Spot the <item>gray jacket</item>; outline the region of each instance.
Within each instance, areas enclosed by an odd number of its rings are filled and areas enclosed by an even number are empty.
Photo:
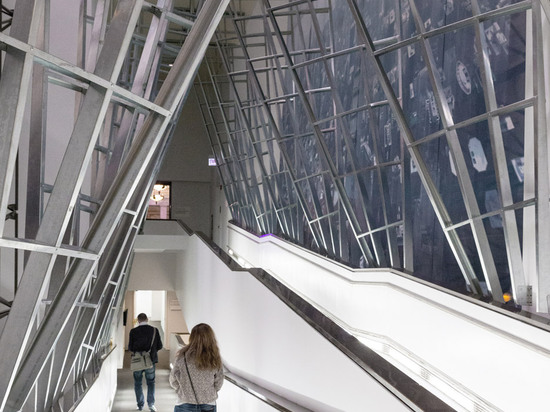
[[[198,399],[196,399],[192,389],[186,369],[183,356],[176,358],[170,376],[170,385],[176,390],[179,400],[179,404],[187,403],[196,404],[203,404],[214,403],[218,396],[217,393],[222,386],[224,377],[222,367],[218,370],[214,369],[210,370],[201,370],[196,367],[193,357],[186,354],[187,360],[187,364],[195,392]]]

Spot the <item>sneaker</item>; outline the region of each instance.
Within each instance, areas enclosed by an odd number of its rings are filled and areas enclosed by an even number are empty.
[[[157,411],[157,409],[155,405],[150,405],[152,406],[149,406],[150,411],[155,412]]]
[[[143,407],[137,406],[136,410],[141,411],[143,410]]]

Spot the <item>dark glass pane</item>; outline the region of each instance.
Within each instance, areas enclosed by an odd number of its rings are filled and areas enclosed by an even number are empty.
[[[500,121],[506,157],[507,168],[514,202],[515,203],[525,200],[524,190],[525,170],[524,155],[525,111],[519,111],[507,114],[500,117]],[[533,165],[528,165],[528,169],[533,169]]]
[[[523,0],[479,0],[479,2],[480,8],[482,13],[500,8],[504,6],[521,2]]]
[[[498,106],[503,106],[525,99],[525,34],[526,30],[525,26],[526,22],[525,12],[515,14],[506,16],[502,16],[497,19],[485,21],[483,25],[487,46],[487,52],[491,66],[493,80]]]
[[[398,28],[400,19],[398,2],[385,0],[364,0],[362,1],[358,1],[359,8],[363,17],[366,26],[373,40],[374,41],[386,39],[398,34]]]
[[[344,7],[339,3],[334,1],[330,3],[332,7],[331,14],[332,25],[335,30],[333,42],[334,52],[345,50],[357,44],[357,33],[355,21],[350,11],[349,7]]]
[[[473,269],[474,273],[479,281],[484,293],[487,293],[487,287],[482,267],[477,248],[475,240],[470,225],[464,225],[457,228],[456,231],[464,250]]]
[[[371,109],[369,113],[371,121],[373,122],[374,131],[376,135],[375,140],[376,144],[375,149],[375,153],[378,163],[382,163],[391,162],[399,159],[401,155],[401,147],[400,130],[389,106],[382,106]]]
[[[511,286],[510,269],[508,259],[507,249],[502,224],[502,217],[500,214],[483,220],[493,258],[503,293],[511,292]]]
[[[500,196],[498,190],[493,160],[493,155],[487,122],[483,121],[458,130],[457,131],[468,171],[475,194],[480,213],[483,214],[497,210],[501,208]]]
[[[402,214],[402,207],[403,203],[402,198],[402,186],[401,165],[394,165],[380,169],[381,177],[384,183],[384,194],[386,205],[386,209],[388,224],[397,222],[403,219]]]
[[[453,223],[457,223],[467,219],[467,215],[458,180],[454,164],[450,156],[449,148],[445,137],[435,139],[421,145],[420,150],[423,159],[427,167],[434,184],[438,191]],[[412,170],[411,173],[418,173],[418,170]]]
[[[342,120],[337,121],[334,121],[321,125],[324,143],[328,149],[331,160],[335,167],[339,176],[346,174],[352,171],[352,155],[345,145],[345,135],[347,135],[347,140],[349,140],[349,133],[348,129],[342,126]],[[338,123],[339,127],[335,127]]]
[[[342,105],[341,110],[345,112],[365,105],[367,101],[365,96],[367,84],[365,84],[367,79],[362,70],[362,55],[363,51],[354,51],[354,52],[340,56],[331,59],[334,75],[334,81],[337,95]]]
[[[478,63],[478,55],[475,51],[475,32],[472,25],[465,28],[430,38],[429,42],[433,53],[438,77],[440,78],[442,90],[440,90],[439,98],[448,105],[451,112],[454,124],[486,112],[485,101]]]
[[[298,186],[302,193],[303,199],[305,203],[304,205],[307,209],[309,213],[310,219],[315,219],[318,217],[315,204],[314,197],[312,189],[308,180],[305,180],[298,182]]]
[[[367,212],[368,221],[371,230],[384,226],[383,204],[380,194],[380,188],[378,172],[377,170],[363,171],[357,175],[360,189]]]
[[[402,93],[402,73],[398,70],[403,56],[398,50],[380,56],[380,61],[384,69],[386,75],[394,94],[398,98],[400,98]],[[382,93],[381,95],[382,90],[377,90],[379,83],[373,83],[374,88],[370,96],[373,101],[379,101],[384,99]]]
[[[522,248],[521,252],[523,257],[523,227],[524,209],[517,209],[516,211],[515,209],[516,222],[518,229],[518,233],[520,244]],[[528,207],[525,209],[527,210],[530,208]]]
[[[348,198],[355,216],[359,225],[359,232],[364,233],[368,231],[368,227],[366,221],[366,216],[365,205],[363,201],[363,196],[360,190],[356,175],[351,175],[343,178],[342,183],[344,187],[345,193]]]
[[[467,293],[464,277],[458,265],[455,257],[444,234],[432,208],[424,207],[415,207],[413,210],[414,215],[413,224],[413,240],[412,244],[414,259],[414,275],[425,280],[462,293]],[[427,196],[423,188],[421,187],[419,199],[425,199]]]
[[[426,66],[421,56],[421,47],[419,43],[413,43],[402,50],[403,59],[402,64],[403,104],[403,110],[407,124],[411,131],[415,140],[421,139],[426,136],[441,130],[442,126],[441,119],[433,89],[431,84]]]
[[[355,158],[358,170],[373,166],[376,161],[376,159],[370,124],[369,123],[369,113],[366,111],[362,111],[348,115],[344,118],[347,123],[350,133],[351,141],[353,145],[352,148]]]
[[[295,176],[299,176],[299,171],[297,168],[297,160],[296,146],[295,142],[293,138],[289,139],[286,139],[278,143],[282,151],[286,153],[286,158],[289,163],[288,165],[295,175]],[[303,170],[301,173],[303,174]]]
[[[297,146],[297,168],[299,176],[309,176],[315,174],[317,174],[323,170],[322,163],[322,157],[318,152],[318,148],[315,136],[309,135],[297,138],[295,142]]]
[[[331,207],[331,202],[334,196],[334,188],[327,186],[323,175],[310,179],[314,188],[318,203],[318,207],[321,215],[323,216],[327,215],[330,211]]]
[[[455,22],[472,16],[472,11],[471,6],[468,2],[464,2],[455,0],[441,0],[439,1],[417,1],[415,2],[422,20],[425,31],[429,31]]]
[[[308,101],[310,105],[312,112],[313,117],[313,121],[320,121],[326,119],[335,115],[335,102],[334,104],[332,93],[328,86],[323,89],[312,90],[308,95]]]

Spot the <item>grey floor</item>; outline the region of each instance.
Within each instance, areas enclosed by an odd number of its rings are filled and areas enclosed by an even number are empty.
[[[159,412],[172,412],[177,401],[177,397],[174,390],[170,386],[168,380],[169,374],[168,363],[169,351],[162,350],[159,354],[159,362],[157,365],[155,389],[155,405]],[[137,407],[134,390],[133,375],[129,368],[129,352],[126,352],[124,360],[124,369],[119,369],[118,374],[117,391],[113,405],[112,412],[135,411]],[[145,379],[143,379],[143,386],[144,396],[146,399],[147,389]],[[143,411],[149,411],[146,404]]]
[[[132,372],[128,369],[122,369],[118,371],[118,386],[112,410],[112,412],[135,411],[137,406],[135,398]],[[155,396],[155,405],[159,412],[172,412],[177,401],[177,397],[174,390],[170,386],[168,380],[169,370],[165,369],[158,369],[156,373]],[[144,378],[143,388],[144,392],[145,399],[147,390]],[[145,405],[144,411],[148,410],[147,405]]]

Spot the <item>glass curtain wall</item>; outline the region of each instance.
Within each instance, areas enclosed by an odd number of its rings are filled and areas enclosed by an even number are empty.
[[[251,15],[233,14],[217,32],[216,45],[203,64],[195,89],[205,118],[225,191],[235,222],[259,234],[273,233],[352,266],[363,268],[394,268],[452,290],[501,303],[511,296],[516,308],[547,313],[550,293],[545,245],[549,245],[548,163],[545,66],[549,3],[536,1],[476,0],[467,1],[387,0],[306,0],[293,2],[261,0]]]

